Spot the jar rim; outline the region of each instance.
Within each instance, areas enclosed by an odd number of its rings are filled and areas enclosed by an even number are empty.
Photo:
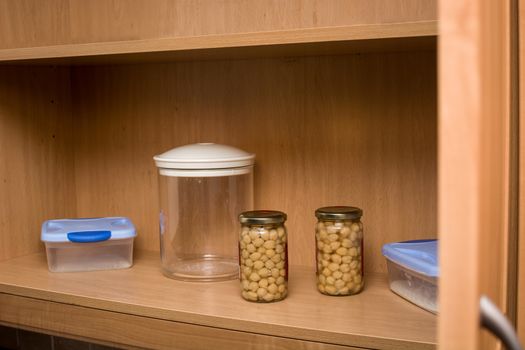
[[[255,210],[251,211],[245,211],[239,215],[239,220],[241,223],[252,224],[278,224],[283,223],[287,220],[287,216],[284,212],[273,210]]]
[[[319,219],[344,220],[348,220],[357,219],[361,218],[363,214],[363,210],[357,207],[347,206],[329,206],[325,207],[318,208],[315,212],[315,216]]]

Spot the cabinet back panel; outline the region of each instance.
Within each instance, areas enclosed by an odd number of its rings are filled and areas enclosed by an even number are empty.
[[[288,213],[289,247],[291,264],[314,265],[314,209],[328,205],[355,205],[364,209],[366,270],[371,271],[386,271],[380,248],[386,242],[432,237],[436,237],[436,133],[436,67],[435,52],[399,53],[228,61],[183,62],[149,65],[72,67],[74,122],[78,137],[74,140],[78,216],[127,215],[134,221],[138,229],[137,248],[158,250],[158,216],[157,173],[152,156],[174,147],[195,142],[214,142],[228,144],[256,153],[255,184],[255,208],[279,209]]]
[[[75,216],[75,196],[73,154],[71,131],[70,78],[69,68],[0,66],[0,260],[3,260],[39,251],[42,247],[40,240],[40,230],[42,222],[47,219]]]
[[[236,33],[242,33],[291,29],[314,28],[361,24],[412,22],[436,19],[436,0],[246,0],[240,1],[218,0],[135,0],[131,1],[109,0],[46,0],[44,7],[41,0],[0,0],[0,48],[24,47],[114,41]]]

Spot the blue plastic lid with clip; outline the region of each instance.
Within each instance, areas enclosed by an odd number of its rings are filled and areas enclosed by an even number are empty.
[[[131,220],[125,217],[107,217],[105,218],[62,219],[56,220],[49,220],[44,222],[42,226],[41,239],[44,242],[64,242],[89,243],[129,238],[136,236],[135,228]]]
[[[382,249],[382,254],[391,261],[411,270],[415,271],[423,275],[431,277],[439,277],[439,271],[437,251],[437,242],[436,238],[431,240],[416,240],[385,244]]]

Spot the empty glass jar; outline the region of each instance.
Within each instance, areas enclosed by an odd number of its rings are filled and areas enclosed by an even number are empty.
[[[327,295],[340,296],[356,294],[362,291],[364,285],[363,272],[363,226],[360,220],[362,216],[362,210],[356,207],[338,206],[318,208],[315,213],[318,220],[316,227],[316,249],[317,271],[317,285],[320,292]]]
[[[245,212],[239,215],[239,220],[241,224],[241,232],[239,237],[241,294],[244,299],[256,302],[270,302],[282,300],[287,296],[288,290],[287,282],[288,274],[287,249],[287,233],[284,223],[286,219],[286,214],[278,211],[259,210]]]
[[[160,243],[162,270],[165,275],[172,278],[189,281],[213,281],[238,278],[238,256],[237,241],[238,226],[237,217],[240,212],[253,209],[253,171],[254,155],[233,147],[209,143],[199,143],[175,148],[154,158],[159,171],[160,223]]]

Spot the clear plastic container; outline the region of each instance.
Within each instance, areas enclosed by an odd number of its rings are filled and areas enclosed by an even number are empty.
[[[86,271],[128,268],[132,266],[133,256],[133,238],[95,243],[45,243],[48,265],[49,270],[53,272],[63,272]]]
[[[422,308],[433,313],[438,313],[438,275],[437,252],[437,240],[420,240],[386,244],[383,248],[383,255],[386,257],[390,289],[396,294]]]
[[[318,208],[315,213],[318,220],[316,227],[316,236],[317,286],[319,291],[324,294],[334,296],[344,296],[356,294],[362,291],[364,286],[363,257],[363,226],[360,220],[362,216],[362,210],[356,207],[340,206]]]
[[[271,302],[283,300],[288,295],[288,269],[287,246],[287,233],[284,223],[286,219],[286,214],[278,211],[259,210],[244,212],[238,216],[242,226],[239,238],[241,295],[245,300],[257,302]]]
[[[232,147],[208,143],[201,143],[176,148],[154,158],[159,169],[160,227],[160,239],[162,271],[168,277],[188,281],[214,281],[238,278],[237,216],[242,212],[253,208],[253,169],[254,155]]]
[[[133,242],[136,234],[134,226],[129,219],[120,217],[108,218],[78,219],[50,220],[43,223],[41,240],[45,243],[49,271],[55,272],[70,272],[128,268],[132,266],[133,260]]]

